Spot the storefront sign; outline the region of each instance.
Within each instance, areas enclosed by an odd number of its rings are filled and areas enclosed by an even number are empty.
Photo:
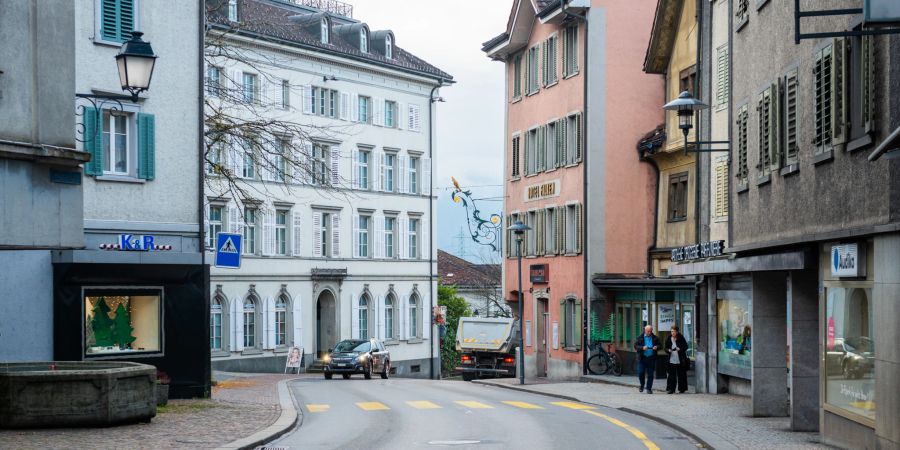
[[[679,247],[672,249],[671,254],[671,261],[676,262],[705,258],[720,256],[723,254],[725,240],[703,242],[702,243],[689,246]]]
[[[529,186],[524,190],[524,201],[527,202],[539,200],[559,196],[559,180],[554,180],[540,184]]]
[[[844,244],[842,245],[834,245],[831,249],[831,274],[835,277],[861,277],[865,276],[865,256],[857,244]]]
[[[159,245],[155,244],[155,237],[151,235],[142,235],[120,234],[116,244],[101,244],[99,249],[108,250],[131,251],[165,251],[172,250],[172,245]]]
[[[534,264],[530,266],[530,279],[531,283],[535,283],[544,284],[549,283],[549,264]]]

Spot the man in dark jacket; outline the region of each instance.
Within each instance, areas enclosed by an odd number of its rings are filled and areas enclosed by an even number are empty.
[[[667,367],[667,393],[672,394],[675,392],[677,383],[677,389],[679,393],[684,393],[687,389],[687,372],[690,362],[687,356],[687,349],[688,345],[683,335],[681,335],[677,326],[672,326],[670,333],[670,338],[666,340],[664,348],[668,356]]]
[[[657,352],[661,345],[659,338],[653,332],[652,326],[648,325],[644,327],[644,333],[639,336],[634,343],[634,348],[638,356],[638,375],[640,383],[640,392],[644,392],[646,379],[646,392],[652,395],[652,388],[657,359]]]

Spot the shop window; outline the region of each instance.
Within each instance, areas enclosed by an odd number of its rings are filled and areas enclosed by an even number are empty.
[[[159,353],[162,349],[162,294],[160,290],[96,290],[86,291],[84,299],[84,334],[85,355],[89,357],[141,353]]]
[[[752,328],[751,303],[750,298],[740,299],[718,299],[717,305],[718,319],[718,369],[719,373],[750,379],[751,375]]]
[[[864,288],[850,288],[826,287],[825,335],[825,402],[827,406],[874,420],[876,407],[874,366],[875,360],[875,332],[872,302],[872,289]]]

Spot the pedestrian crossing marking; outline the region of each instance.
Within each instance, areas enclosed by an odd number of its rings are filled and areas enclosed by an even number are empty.
[[[502,401],[502,403],[512,406],[524,409],[544,409],[543,407],[529,403],[525,402],[517,401]]]
[[[382,403],[378,402],[359,402],[355,404],[361,409],[367,411],[388,410],[391,409]]]
[[[330,405],[324,404],[306,404],[307,408],[309,412],[313,413],[320,412],[325,412],[329,410],[330,409]]]
[[[551,402],[551,404],[558,406],[572,409],[577,410],[591,410],[596,409],[596,407],[576,402],[567,401],[563,402]]]
[[[407,401],[406,403],[410,406],[417,409],[438,409],[442,408],[442,407],[432,402],[428,401]]]
[[[492,409],[495,407],[480,402],[474,401],[454,401],[458,404],[472,409]]]
[[[649,440],[645,434],[635,427],[632,426],[619,420],[595,411],[584,411],[584,412],[604,419],[620,427],[625,429],[642,442],[648,450],[660,450],[658,446],[653,441]]]

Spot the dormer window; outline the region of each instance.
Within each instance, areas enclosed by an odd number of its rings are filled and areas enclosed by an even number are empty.
[[[359,47],[360,51],[364,53],[368,53],[368,36],[367,31],[363,28],[361,29],[360,30],[360,40]]]
[[[390,35],[387,35],[385,39],[385,57],[388,59],[392,59],[393,48],[392,47],[392,39]]]
[[[328,22],[326,18],[322,18],[320,26],[321,30],[320,34],[321,36],[321,42],[325,44],[329,44],[329,31]]]

